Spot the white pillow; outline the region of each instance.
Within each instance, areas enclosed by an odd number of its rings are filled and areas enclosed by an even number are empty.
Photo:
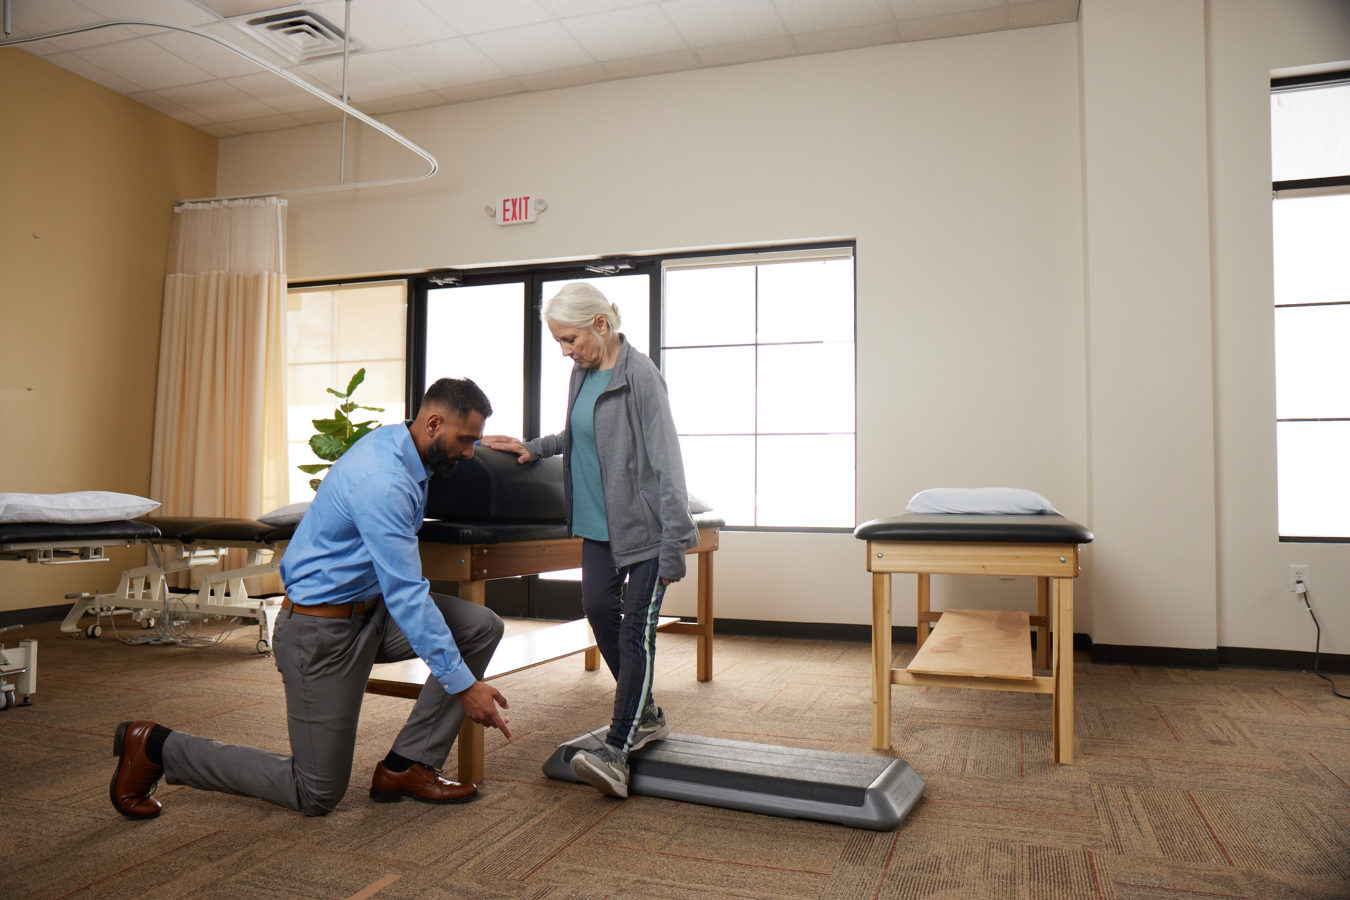
[[[296,524],[301,520],[311,501],[303,501],[279,508],[258,517],[258,521],[278,527]]]
[[[46,494],[20,493],[0,493],[0,522],[77,524],[106,522],[129,519],[148,513],[160,506],[159,502],[135,495],[102,491],[74,492]]]
[[[700,498],[692,493],[688,493],[688,511],[692,514],[698,514],[710,511],[713,508]]]
[[[906,507],[909,512],[920,514],[998,514],[1002,515],[1059,514],[1048,499],[1033,491],[1006,487],[989,487],[985,488],[937,488],[921,491],[912,497]]]

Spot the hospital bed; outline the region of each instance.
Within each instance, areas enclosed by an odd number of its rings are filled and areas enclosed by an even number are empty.
[[[150,548],[150,562],[124,571],[114,592],[67,595],[74,603],[61,625],[62,632],[78,633],[85,615],[95,620],[83,628],[88,637],[99,637],[105,617],[127,613],[145,629],[157,629],[157,635],[131,642],[189,642],[186,624],[213,618],[255,622],[257,629],[256,649],[260,653],[270,652],[272,630],[282,599],[281,595],[251,597],[244,579],[277,573],[283,549],[294,531],[294,524],[278,526],[247,518],[176,517],[147,517],[138,521],[155,530],[146,540]],[[202,567],[219,566],[231,549],[245,550],[245,565],[207,573],[196,589],[180,589],[169,586],[175,575]]]

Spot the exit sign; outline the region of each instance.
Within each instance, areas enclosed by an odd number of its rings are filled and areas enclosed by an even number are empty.
[[[509,225],[529,223],[536,221],[540,205],[535,198],[528,196],[514,196],[499,199],[496,204],[496,213],[495,220],[498,225]]]

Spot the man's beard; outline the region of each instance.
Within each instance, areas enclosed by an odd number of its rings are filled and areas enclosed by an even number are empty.
[[[439,442],[433,441],[428,448],[428,464],[436,477],[449,478],[455,471],[459,461],[458,457],[451,458],[441,448]]]

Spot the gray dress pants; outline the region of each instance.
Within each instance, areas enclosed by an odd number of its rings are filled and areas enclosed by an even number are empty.
[[[286,611],[278,615],[273,636],[275,661],[284,683],[292,757],[248,746],[230,745],[174,730],[163,747],[164,777],[168,783],[252,796],[311,815],[322,815],[334,810],[350,782],[359,715],[368,678],[374,663],[407,660],[415,655],[408,640],[389,615],[383,600],[378,598],[355,618],[323,618]],[[465,716],[457,695],[449,694],[434,677],[427,680],[392,748],[396,754],[438,769],[444,764]],[[456,597],[432,594],[468,667],[480,680],[503,633],[503,623],[493,611]]]

